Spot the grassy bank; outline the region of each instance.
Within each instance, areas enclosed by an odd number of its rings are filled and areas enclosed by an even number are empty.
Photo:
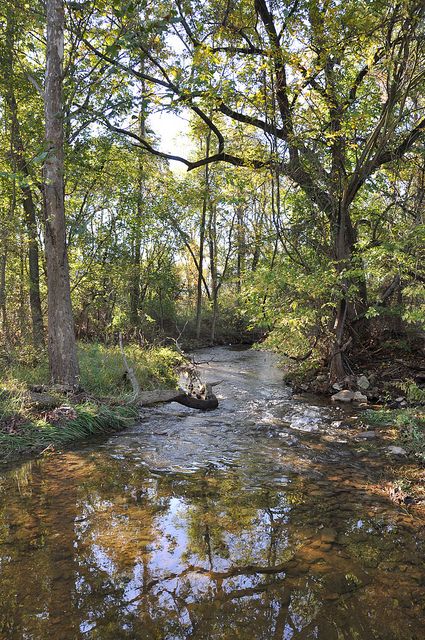
[[[107,347],[99,344],[79,344],[79,353],[82,392],[67,394],[56,388],[49,388],[49,375],[46,355],[27,352],[3,354],[0,369],[2,381],[0,387],[0,460],[7,460],[22,454],[57,448],[79,440],[121,430],[133,422],[137,415],[137,408],[131,404],[131,389],[127,381],[120,351],[116,346]],[[180,355],[168,348],[154,347],[143,349],[138,346],[131,345],[126,348],[126,355],[135,371],[142,389],[174,387],[177,381],[176,368],[181,361]]]
[[[414,408],[390,410],[391,409],[370,410],[366,411],[364,415],[367,422],[373,426],[382,427],[386,427],[394,429],[396,438],[398,442],[407,452],[416,456],[423,462],[425,462],[425,410],[423,406]]]

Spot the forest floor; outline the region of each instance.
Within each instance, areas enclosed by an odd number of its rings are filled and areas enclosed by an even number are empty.
[[[133,403],[119,347],[96,344],[79,344],[79,356],[81,376],[81,391],[72,391],[60,385],[50,385],[47,360],[44,355],[40,356],[31,352],[16,354],[4,354],[1,363],[2,384],[0,390],[0,461],[8,461],[21,455],[51,451],[79,440],[122,430],[131,424],[138,417],[138,407]],[[125,350],[143,390],[176,387],[177,377],[176,371],[182,360],[181,356],[170,348],[156,347],[143,349],[137,346],[128,346]]]

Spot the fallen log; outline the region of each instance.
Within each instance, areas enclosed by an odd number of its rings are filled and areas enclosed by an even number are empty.
[[[185,406],[202,410],[211,410],[218,407],[218,400],[216,396],[212,394],[204,398],[199,398],[193,395],[187,393],[181,388],[177,389],[159,390],[146,391],[142,391],[134,398],[134,402],[146,407],[161,403],[176,402]]]
[[[213,394],[209,397],[204,399],[195,397],[184,393],[174,399],[174,401],[179,403],[185,406],[202,410],[212,410],[218,408],[218,401],[217,397]]]
[[[134,395],[131,402],[144,406],[150,406],[161,403],[172,402],[176,402],[185,406],[202,410],[211,410],[218,407],[218,400],[211,388],[221,383],[222,381],[202,384],[197,374],[192,374],[190,385],[187,391],[179,387],[178,389],[159,389],[148,391],[142,391],[134,371],[127,359],[124,351],[121,332],[119,335],[119,344],[127,377],[132,386]],[[197,387],[192,383],[195,376],[198,383]]]

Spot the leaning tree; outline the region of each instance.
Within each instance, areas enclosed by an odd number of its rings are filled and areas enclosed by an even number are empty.
[[[107,74],[114,73],[144,87],[152,102],[174,111],[190,110],[211,130],[211,143],[207,157],[182,157],[160,151],[150,139],[124,123],[116,102],[109,100],[100,108],[86,99],[85,104],[108,128],[129,138],[133,143],[159,156],[180,161],[190,170],[216,162],[226,162],[239,167],[268,168],[287,179],[306,194],[314,210],[326,214],[338,287],[334,302],[333,330],[329,353],[331,378],[345,377],[343,352],[350,342],[350,331],[367,310],[367,284],[357,246],[357,232],[352,213],[362,188],[378,170],[405,157],[422,138],[425,125],[422,91],[424,86],[424,6],[422,0],[405,0],[390,4],[381,0],[347,0],[343,3],[330,0],[171,0],[159,3],[144,0],[134,0],[125,5],[114,2],[90,3],[88,9],[74,2],[73,26],[87,52],[106,65]],[[249,132],[250,143],[233,147],[224,133],[229,122]]]

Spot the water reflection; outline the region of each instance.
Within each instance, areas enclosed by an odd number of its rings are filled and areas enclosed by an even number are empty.
[[[97,447],[50,457],[4,472],[0,484],[0,637],[9,640],[28,638],[34,640],[115,639],[174,640],[347,639],[415,640],[423,637],[425,617],[424,527],[419,513],[408,514],[371,490],[371,477],[380,473],[380,462],[370,458],[367,466],[349,450],[336,459],[336,449],[321,451],[317,434],[305,432],[295,446],[288,446],[279,426],[274,437],[257,430],[257,415],[250,431],[239,418],[245,407],[235,403],[231,420],[222,408],[223,428],[234,434],[230,453],[213,424],[219,420],[211,413],[208,444],[200,442],[201,453],[176,447],[175,457],[170,446],[179,437],[175,423],[180,423],[180,436],[195,444],[195,420],[187,412],[174,419],[170,408],[159,411],[149,433],[145,428]],[[231,372],[235,385],[243,389],[245,377],[252,379],[247,361],[243,373]],[[320,414],[326,426],[332,418],[326,411]],[[285,404],[278,411],[288,414],[290,407]]]
[[[226,472],[206,469],[190,475],[167,474],[152,476],[145,467],[135,467],[132,460],[112,460],[99,453],[82,456],[70,453],[28,465],[3,477],[1,524],[1,627],[4,638],[238,638],[421,638],[424,619],[420,612],[424,604],[423,539],[407,516],[403,522],[377,498],[366,494],[346,495],[342,506],[330,482],[312,487],[293,477],[286,487],[247,489],[238,471]],[[326,505],[313,494],[320,492],[327,501]]]

